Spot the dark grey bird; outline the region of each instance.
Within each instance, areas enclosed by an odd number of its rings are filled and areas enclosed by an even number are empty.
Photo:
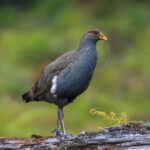
[[[98,29],[92,29],[83,35],[83,36],[80,41],[80,42],[79,46],[77,50],[73,50],[66,53],[58,58],[43,69],[40,76],[34,83],[31,90],[23,94],[22,97],[25,102],[36,101],[45,101],[49,103],[52,103],[58,106],[58,114],[57,125],[56,129],[51,132],[53,132],[57,133],[54,135],[66,135],[66,132],[63,119],[63,107],[74,101],[76,97],[85,91],[88,87],[94,71],[95,67],[97,63],[98,56],[97,55],[96,44],[98,40],[107,40],[106,36]]]

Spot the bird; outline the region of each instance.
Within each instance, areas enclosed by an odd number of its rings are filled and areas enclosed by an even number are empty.
[[[42,70],[40,75],[38,79],[33,83],[31,90],[26,92],[22,95],[23,101],[27,102],[36,101],[44,101],[46,102],[55,104],[58,108],[57,119],[57,124],[56,129],[55,129],[50,132],[55,133],[55,136],[63,136],[67,135],[65,127],[63,117],[64,119],[63,107],[73,102],[76,98],[78,96],[82,93],[87,89],[89,85],[94,71],[97,63],[98,58],[96,46],[97,41],[102,40],[107,40],[107,38],[99,29],[93,28],[84,34],[81,39],[79,43],[78,49],[67,52],[49,64]]]

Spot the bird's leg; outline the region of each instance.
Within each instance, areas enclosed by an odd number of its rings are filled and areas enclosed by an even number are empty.
[[[60,120],[59,109],[58,107],[58,112],[57,125],[56,129],[52,130],[51,133],[57,132],[55,134],[55,136],[60,135],[62,135],[60,125]]]
[[[61,107],[58,108],[59,113],[58,111],[59,115],[60,121],[62,128],[63,134],[66,135],[66,132],[63,118],[64,116],[63,112],[63,108]]]

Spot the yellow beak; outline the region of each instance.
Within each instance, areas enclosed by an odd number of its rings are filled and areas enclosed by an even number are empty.
[[[101,31],[100,34],[99,39],[102,40],[107,40],[107,38]]]

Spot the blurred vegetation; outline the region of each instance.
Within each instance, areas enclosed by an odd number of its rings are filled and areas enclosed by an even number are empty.
[[[108,38],[108,42],[100,41],[97,45],[99,60],[91,84],[87,91],[76,99],[73,104],[66,106],[64,110],[65,114],[65,124],[69,133],[77,134],[83,131],[92,130],[96,130],[98,125],[104,125],[97,117],[89,115],[89,109],[94,108],[107,113],[113,111],[117,113],[126,112],[131,120],[150,121],[150,41],[150,1],[144,0],[143,1],[137,0],[132,1],[128,0],[124,1],[100,0],[66,0],[62,1],[50,0],[0,0],[0,136],[29,136],[34,133],[46,136],[50,135],[50,131],[55,128],[57,112],[56,106],[43,102],[33,102],[26,104],[22,101],[21,95],[30,88],[35,79],[39,76],[41,68],[68,50],[77,49],[81,36],[91,28],[100,28]]]

